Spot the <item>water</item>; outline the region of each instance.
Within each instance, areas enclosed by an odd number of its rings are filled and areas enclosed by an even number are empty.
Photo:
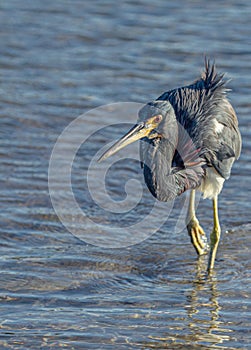
[[[46,1],[35,0],[22,2],[11,0],[0,4],[1,54],[0,58],[1,90],[1,148],[0,152],[1,170],[1,244],[0,248],[1,278],[0,296],[1,318],[0,339],[1,349],[50,349],[54,348],[87,349],[251,349],[251,343],[251,283],[250,157],[251,153],[250,92],[251,51],[250,47],[251,5],[246,1],[193,1],[189,2],[137,1]],[[179,214],[179,204],[173,214],[156,233],[140,243],[119,249],[105,248],[82,242],[64,227],[53,210],[48,190],[48,168],[50,155],[57,138],[67,125],[79,115],[99,106],[120,101],[143,103],[158,96],[164,91],[193,81],[202,71],[204,54],[216,60],[218,68],[232,78],[230,98],[238,114],[243,140],[242,156],[234,166],[231,179],[226,184],[220,198],[220,211],[223,234],[214,275],[209,279],[204,278],[205,258],[198,262],[185,230],[175,235],[171,228]],[[110,129],[99,134],[79,150],[73,166],[74,193],[80,204],[94,220],[101,222],[108,220],[115,224],[119,221],[116,217],[108,217],[94,205],[86,186],[86,171],[92,155],[121,132],[117,128],[112,136]],[[115,200],[123,200],[125,182],[130,178],[141,178],[140,169],[135,161],[124,162],[110,171],[107,181]],[[153,198],[144,189],[143,205],[120,218],[121,226],[132,223],[147,210]],[[209,234],[212,223],[210,201],[202,201],[197,212],[205,229]],[[87,122],[82,130],[88,131],[91,124]],[[98,236],[94,226],[87,228]],[[116,122],[121,122],[119,114]]]

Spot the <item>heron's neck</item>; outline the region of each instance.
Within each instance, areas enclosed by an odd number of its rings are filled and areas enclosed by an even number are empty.
[[[152,195],[162,201],[167,201],[172,199],[176,197],[177,193],[176,188],[175,177],[171,175],[172,171],[172,163],[176,147],[176,140],[171,141],[166,139],[161,139],[153,142],[148,148],[144,162],[144,173],[145,181]]]

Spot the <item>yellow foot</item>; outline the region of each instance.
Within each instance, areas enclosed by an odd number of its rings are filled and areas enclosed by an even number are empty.
[[[218,246],[220,239],[220,235],[221,231],[219,226],[218,226],[213,229],[213,230],[210,237],[211,241],[211,247],[210,252],[208,265],[208,269],[209,273],[213,270],[216,256]]]
[[[207,238],[204,231],[199,224],[199,221],[196,219],[192,219],[187,226],[187,229],[189,234],[191,238],[191,241],[198,255],[201,255],[206,254],[209,248],[208,244],[207,243]]]

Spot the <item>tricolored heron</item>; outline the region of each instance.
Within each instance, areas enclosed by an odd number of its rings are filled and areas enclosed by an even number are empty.
[[[162,201],[172,200],[187,190],[191,190],[187,219],[187,229],[194,247],[199,256],[206,253],[208,248],[206,236],[198,221],[195,211],[195,190],[203,191],[203,197],[212,199],[213,207],[213,228],[210,238],[210,252],[208,266],[209,273],[213,269],[221,232],[218,214],[218,196],[222,189],[224,181],[230,177],[231,168],[235,160],[239,157],[241,149],[241,137],[238,127],[238,121],[234,110],[226,96],[226,82],[223,75],[216,72],[215,64],[211,65],[209,60],[205,60],[205,69],[200,78],[190,85],[165,92],[160,97],[144,106],[139,112],[137,124],[101,156],[99,161],[104,160],[127,145],[140,139],[140,158],[144,174],[145,182],[153,196]]]

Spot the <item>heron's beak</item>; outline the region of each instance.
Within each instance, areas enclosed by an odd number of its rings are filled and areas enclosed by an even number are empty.
[[[150,120],[149,119],[146,123],[142,122],[138,124],[137,124],[130,129],[128,133],[127,133],[113,145],[98,159],[98,163],[104,160],[117,152],[121,149],[130,144],[136,141],[149,135],[149,134],[153,129],[155,126],[155,124],[150,122]]]

